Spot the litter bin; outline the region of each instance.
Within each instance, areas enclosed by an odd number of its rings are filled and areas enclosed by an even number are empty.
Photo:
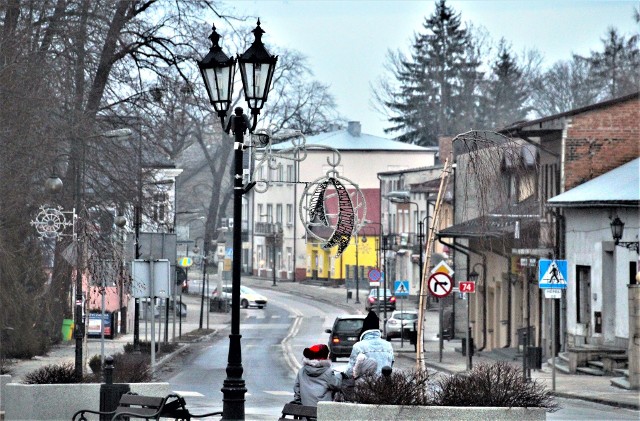
[[[351,291],[347,291],[347,300],[352,299],[352,296],[353,292]]]
[[[541,369],[542,363],[542,347],[527,346],[527,363],[529,369]]]
[[[461,347],[462,347],[461,351],[463,356],[466,356],[466,352],[467,348],[466,343],[466,337],[461,338]],[[473,337],[470,337],[470,352],[471,356],[473,356],[475,352],[474,342]]]
[[[61,331],[62,335],[62,340],[64,341],[68,341],[72,339],[73,335],[74,325],[74,321],[71,319],[63,319],[62,327]]]

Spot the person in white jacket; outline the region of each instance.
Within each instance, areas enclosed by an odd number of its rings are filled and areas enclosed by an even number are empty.
[[[381,339],[381,332],[379,328],[380,321],[375,312],[370,310],[363,323],[363,327],[358,341],[354,344],[345,373],[347,377],[353,376],[353,369],[357,359],[360,354],[364,354],[368,358],[372,359],[377,363],[376,370],[376,374],[380,374],[384,366],[393,367],[394,359],[394,353],[392,345],[388,341]]]
[[[341,386],[341,379],[334,374],[329,357],[329,350],[326,344],[317,344],[303,350],[303,365],[298,372],[294,386],[294,401],[303,405],[316,407],[319,401],[331,401],[333,392],[339,390]]]

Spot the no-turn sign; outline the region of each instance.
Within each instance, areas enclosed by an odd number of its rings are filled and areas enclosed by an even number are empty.
[[[438,272],[431,275],[428,280],[428,288],[431,294],[438,298],[442,298],[448,296],[451,292],[453,288],[453,282],[451,278],[448,274],[442,272]]]

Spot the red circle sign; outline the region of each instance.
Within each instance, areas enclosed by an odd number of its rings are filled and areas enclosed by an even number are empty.
[[[431,294],[438,298],[442,298],[448,296],[451,292],[453,288],[453,282],[451,278],[448,274],[442,272],[438,272],[431,275],[428,280],[428,288]]]
[[[368,273],[368,277],[370,281],[375,282],[380,281],[380,280],[382,277],[380,270],[376,269],[370,269]]]

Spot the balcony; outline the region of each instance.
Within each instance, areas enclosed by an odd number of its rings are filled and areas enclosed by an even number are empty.
[[[278,223],[256,222],[254,228],[254,235],[263,236],[270,236],[276,233],[282,233],[282,224]]]

